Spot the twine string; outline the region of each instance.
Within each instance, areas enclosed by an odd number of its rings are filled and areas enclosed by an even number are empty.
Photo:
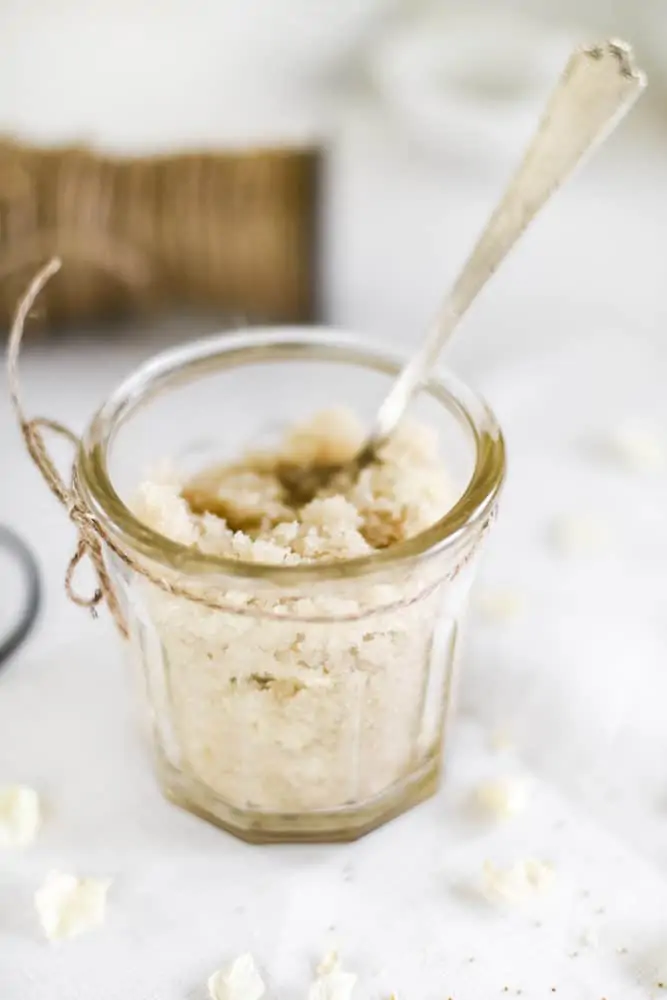
[[[76,550],[68,565],[65,578],[65,589],[70,600],[96,614],[98,605],[105,600],[119,629],[124,636],[128,635],[127,625],[105,564],[99,532],[96,521],[73,485],[67,486],[48,452],[43,434],[44,429],[50,431],[78,447],[79,439],[69,428],[57,421],[39,417],[31,419],[27,417],[21,396],[18,361],[26,322],[41,291],[62,266],[60,260],[54,258],[37,273],[18,305],[10,333],[7,358],[10,397],[27,450],[51,491],[65,509],[77,529],[79,537]],[[87,596],[78,593],[74,584],[76,570],[85,556],[89,558],[96,572],[98,585],[92,594]]]

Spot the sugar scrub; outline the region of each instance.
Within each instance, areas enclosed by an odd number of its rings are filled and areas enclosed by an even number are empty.
[[[452,501],[452,490],[439,452],[436,433],[422,424],[406,423],[380,452],[379,461],[365,468],[353,482],[340,474],[311,502],[296,510],[288,504],[275,470],[282,463],[343,463],[358,451],[364,440],[364,426],[347,410],[326,411],[289,431],[281,446],[273,452],[250,452],[240,462],[210,469],[185,484],[177,477],[167,477],[162,482],[148,481],[141,486],[137,513],[147,524],[176,541],[197,547],[201,552],[240,560],[294,566],[306,562],[361,557],[413,536],[443,517]]]
[[[158,743],[171,771],[199,791],[199,808],[216,815],[216,803],[254,814],[299,814],[342,809],[381,796],[409,775],[437,771],[444,711],[449,697],[453,648],[466,583],[462,572],[447,580],[440,560],[424,565],[386,563],[373,573],[319,581],[316,577],[276,587],[276,581],[217,574],[214,582],[227,610],[212,609],[168,593],[139,577],[136,584],[161,646],[152,666],[142,649],[158,728]],[[374,555],[418,534],[445,515],[454,499],[435,433],[428,427],[407,422],[355,482],[335,480],[301,510],[288,506],[276,474],[277,462],[341,461],[353,456],[363,439],[364,427],[347,411],[329,411],[290,431],[275,452],[252,452],[233,464],[211,469],[186,482],[175,473],[150,477],[139,487],[135,515],[160,534],[205,553],[238,562],[298,568]]]

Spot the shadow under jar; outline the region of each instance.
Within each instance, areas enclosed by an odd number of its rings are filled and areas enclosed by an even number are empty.
[[[205,554],[156,533],[131,513],[136,489],[160,460],[169,459],[184,476],[237,457],[248,448],[269,446],[288,428],[328,406],[347,404],[368,425],[403,360],[352,336],[333,331],[284,328],[225,334],[167,352],[142,367],[115,391],[91,422],[79,454],[76,472],[80,487],[124,559],[107,550],[108,564],[129,625],[131,650],[141,669],[159,780],[168,798],[250,842],[354,840],[432,794],[437,787],[452,701],[461,622],[482,541],[493,518],[504,473],[504,445],[497,422],[482,400],[449,374],[435,377],[415,403],[415,417],[437,430],[443,461],[452,486],[452,503],[442,519],[411,539],[356,559],[291,566],[242,562]]]

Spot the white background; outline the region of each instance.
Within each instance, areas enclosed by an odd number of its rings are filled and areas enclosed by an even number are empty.
[[[4,398],[0,403],[0,451],[3,461],[0,519],[20,529],[41,552],[48,602],[37,633],[0,679],[0,781],[26,781],[42,791],[48,811],[43,837],[30,853],[0,856],[0,997],[5,1000],[204,1000],[206,975],[238,951],[251,949],[266,972],[271,996],[292,1000],[304,996],[313,964],[333,942],[360,977],[358,997],[479,1000],[521,992],[524,1000],[558,996],[571,1000],[637,1000],[661,995],[656,983],[667,975],[667,644],[665,583],[667,478],[663,472],[640,474],[606,461],[593,443],[628,417],[649,419],[667,450],[665,247],[667,126],[658,76],[654,94],[541,218],[465,323],[450,362],[487,395],[507,431],[511,470],[502,515],[483,570],[482,588],[512,587],[526,606],[512,623],[493,626],[474,616],[465,662],[462,713],[442,796],[353,847],[251,849],[161,802],[153,782],[133,713],[132,691],[109,620],[93,623],[63,597],[62,574],[74,540],[61,512],[24,456]],[[433,149],[372,93],[338,110],[326,188],[325,286],[329,316],[335,323],[409,345],[415,339],[494,201],[511,161],[499,152],[479,157]],[[46,138],[98,135],[110,145],[171,144],[193,119],[210,140],[214,103],[206,103],[219,39],[176,5],[85,5],[51,6],[4,3],[15,33],[1,36],[1,119]],[[28,349],[23,374],[31,408],[81,428],[107,391],[145,355],[202,327],[184,318],[151,327],[129,327],[121,335],[63,336]],[[114,877],[106,928],[54,951],[44,943],[32,909],[31,894],[51,867]],[[202,116],[129,114],[102,71],[119,66],[113,46],[132,18],[137,54],[123,65],[135,83],[142,64],[144,105],[194,79],[194,60],[149,56],[156,23],[179,23],[179,54],[196,45]],[[476,887],[484,858],[503,863],[530,856],[552,860],[558,873],[554,893],[534,910],[507,913],[481,902]],[[482,776],[527,774],[533,789],[527,812],[504,827],[472,823],[463,803]],[[330,74],[373,18],[368,6],[336,4],[339,32],[323,17],[312,30],[319,41],[300,50],[305,75],[321,65],[331,44]],[[608,538],[597,552],[558,556],[547,543],[551,518],[562,513],[597,518]],[[241,39],[249,38],[295,69],[294,38],[227,5]],[[290,120],[317,121],[312,102],[294,100],[291,81],[279,103]],[[48,19],[72,44],[70,59],[46,44]],[[508,731],[514,748],[498,753],[489,737],[500,728]],[[81,49],[86,30],[105,38],[93,57]],[[278,22],[305,6],[284,2],[271,8]],[[600,938],[597,949],[580,942],[592,927]]]

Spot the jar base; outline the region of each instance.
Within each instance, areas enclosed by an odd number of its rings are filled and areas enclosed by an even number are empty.
[[[330,843],[355,841],[402,814],[433,795],[439,787],[441,770],[441,753],[437,752],[426,759],[419,769],[364,804],[345,806],[332,810],[319,810],[308,813],[268,813],[250,809],[239,809],[218,798],[205,786],[192,780],[177,769],[164,757],[160,756],[157,761],[158,778],[164,794],[171,802],[246,842],[254,844],[289,843]]]

